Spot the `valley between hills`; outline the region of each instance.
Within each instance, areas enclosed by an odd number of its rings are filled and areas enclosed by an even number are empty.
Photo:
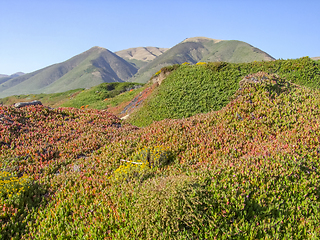
[[[10,79],[1,84],[3,96],[0,101],[0,239],[243,239],[317,239],[320,235],[320,171],[320,60],[305,57],[298,59],[276,60],[260,50],[240,41],[224,41],[202,38],[190,38],[169,49],[153,48],[135,48],[115,53],[96,47],[65,62]],[[43,105],[15,108],[13,103],[40,100]],[[28,92],[27,85],[38,86],[39,92]],[[19,90],[19,85],[25,88],[25,93],[5,95]],[[46,85],[39,76],[50,76]],[[96,82],[93,87],[88,84],[91,78]],[[127,70],[120,72],[115,69],[120,66]],[[57,68],[64,75],[56,75]],[[56,85],[65,91],[57,91]]]

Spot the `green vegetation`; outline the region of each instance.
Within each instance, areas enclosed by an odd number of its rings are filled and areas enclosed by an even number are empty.
[[[258,62],[234,64],[235,63],[215,62],[197,66],[182,65],[169,75],[149,98],[141,109],[131,116],[131,123],[137,126],[145,126],[150,124],[154,121],[158,121],[168,118],[183,118],[192,116],[199,113],[205,113],[214,110],[218,110],[227,105],[231,98],[239,87],[239,83],[243,77],[251,73],[255,73],[262,71],[270,74],[275,73],[281,78],[294,83],[312,88],[319,88],[320,84],[320,65],[306,56],[305,58],[290,60],[279,60],[267,62]]]
[[[125,82],[123,83],[103,83],[97,86],[91,88],[87,90],[84,90],[81,92],[74,98],[67,102],[66,102],[60,106],[65,107],[72,107],[79,108],[83,106],[87,106],[91,108],[100,109],[106,108],[108,103],[106,99],[114,98],[116,96],[122,93],[139,88],[143,85],[141,84]]]
[[[114,107],[120,105],[121,103],[128,102],[144,89],[143,84],[131,83],[126,82],[124,83],[103,83],[97,86],[93,87],[89,89],[77,89],[64,92],[60,93],[44,94],[16,95],[0,99],[0,104],[7,105],[12,105],[18,102],[26,102],[30,101],[37,100],[41,101],[43,105],[53,107],[68,107],[81,108],[87,107],[97,109],[105,109],[109,106]]]
[[[59,93],[47,94],[38,94],[20,95],[16,95],[0,99],[0,104],[7,105],[11,105],[18,102],[26,102],[30,101],[37,100],[41,101],[44,105],[52,107],[57,107],[61,105],[65,102],[68,101],[78,94],[85,89],[74,89],[76,90],[72,90],[64,92]]]
[[[184,65],[177,67],[157,89],[153,97],[161,96],[161,91],[173,89],[171,93],[193,90],[190,94],[198,94],[196,90],[216,97],[218,110],[179,119],[166,119],[141,128],[133,126],[105,111],[90,109],[63,108],[49,109],[43,106],[30,106],[18,109],[8,106],[0,106],[0,205],[0,238],[5,239],[203,239],[320,239],[320,197],[320,114],[319,63],[308,58],[292,60],[283,60],[242,64],[214,63],[192,66]],[[195,114],[191,97],[172,102],[179,107],[190,98],[190,106],[185,110],[191,115]],[[216,86],[205,91],[200,85],[210,87],[210,83]],[[151,97],[144,107],[153,102]]]

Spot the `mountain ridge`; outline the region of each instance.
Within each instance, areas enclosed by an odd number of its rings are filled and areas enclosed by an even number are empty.
[[[63,62],[51,65],[41,69],[9,80],[1,84],[0,85],[0,97],[10,96],[16,94],[41,93],[47,93],[60,92],[78,88],[81,87],[90,87],[105,82],[119,82],[132,76],[137,70],[135,67],[107,49],[99,47],[94,47]],[[113,59],[113,63],[107,60],[108,58]]]
[[[66,91],[79,88],[89,88],[104,82],[119,82],[126,81],[131,82],[146,83],[157,71],[166,66],[176,64],[181,64],[185,62],[195,64],[202,61],[206,62],[213,61],[235,62],[266,61],[275,60],[271,56],[259,49],[247,43],[235,40],[221,40],[202,37],[195,37],[186,39],[169,49],[156,47],[142,47],[125,49],[114,53],[104,48],[96,46],[63,62],[54,64],[30,73],[9,79],[0,78],[0,98],[8,96],[20,94],[43,93],[54,93]]]
[[[129,81],[145,83],[152,77],[152,75],[162,68],[168,65],[179,64],[186,62],[193,64],[200,62],[213,62],[220,61],[236,63],[242,62],[261,61],[270,61],[275,59],[273,57],[261,50],[247,43],[236,40],[220,40],[202,37],[195,37],[193,38],[188,38],[168,50],[149,63],[138,70],[138,73]]]

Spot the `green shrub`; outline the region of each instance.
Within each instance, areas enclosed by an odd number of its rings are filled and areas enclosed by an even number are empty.
[[[202,64],[200,65],[205,65],[205,68],[211,70],[215,72],[217,72],[224,68],[224,67],[228,66],[228,63],[224,62],[210,62],[206,64]]]
[[[179,68],[181,65],[177,64],[172,65],[168,66],[162,68],[161,71],[162,72],[164,73],[171,72]]]

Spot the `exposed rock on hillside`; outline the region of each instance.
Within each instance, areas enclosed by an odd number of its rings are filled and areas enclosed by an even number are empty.
[[[135,48],[131,48],[124,50],[122,50],[114,53],[121,57],[127,60],[131,60],[134,59],[149,62],[147,61],[151,61],[163,53],[168,50],[168,48],[148,47],[139,47]]]
[[[26,106],[38,105],[42,105],[41,101],[34,100],[34,101],[28,102],[24,102],[16,103],[15,106],[14,104],[15,108],[20,108]]]

